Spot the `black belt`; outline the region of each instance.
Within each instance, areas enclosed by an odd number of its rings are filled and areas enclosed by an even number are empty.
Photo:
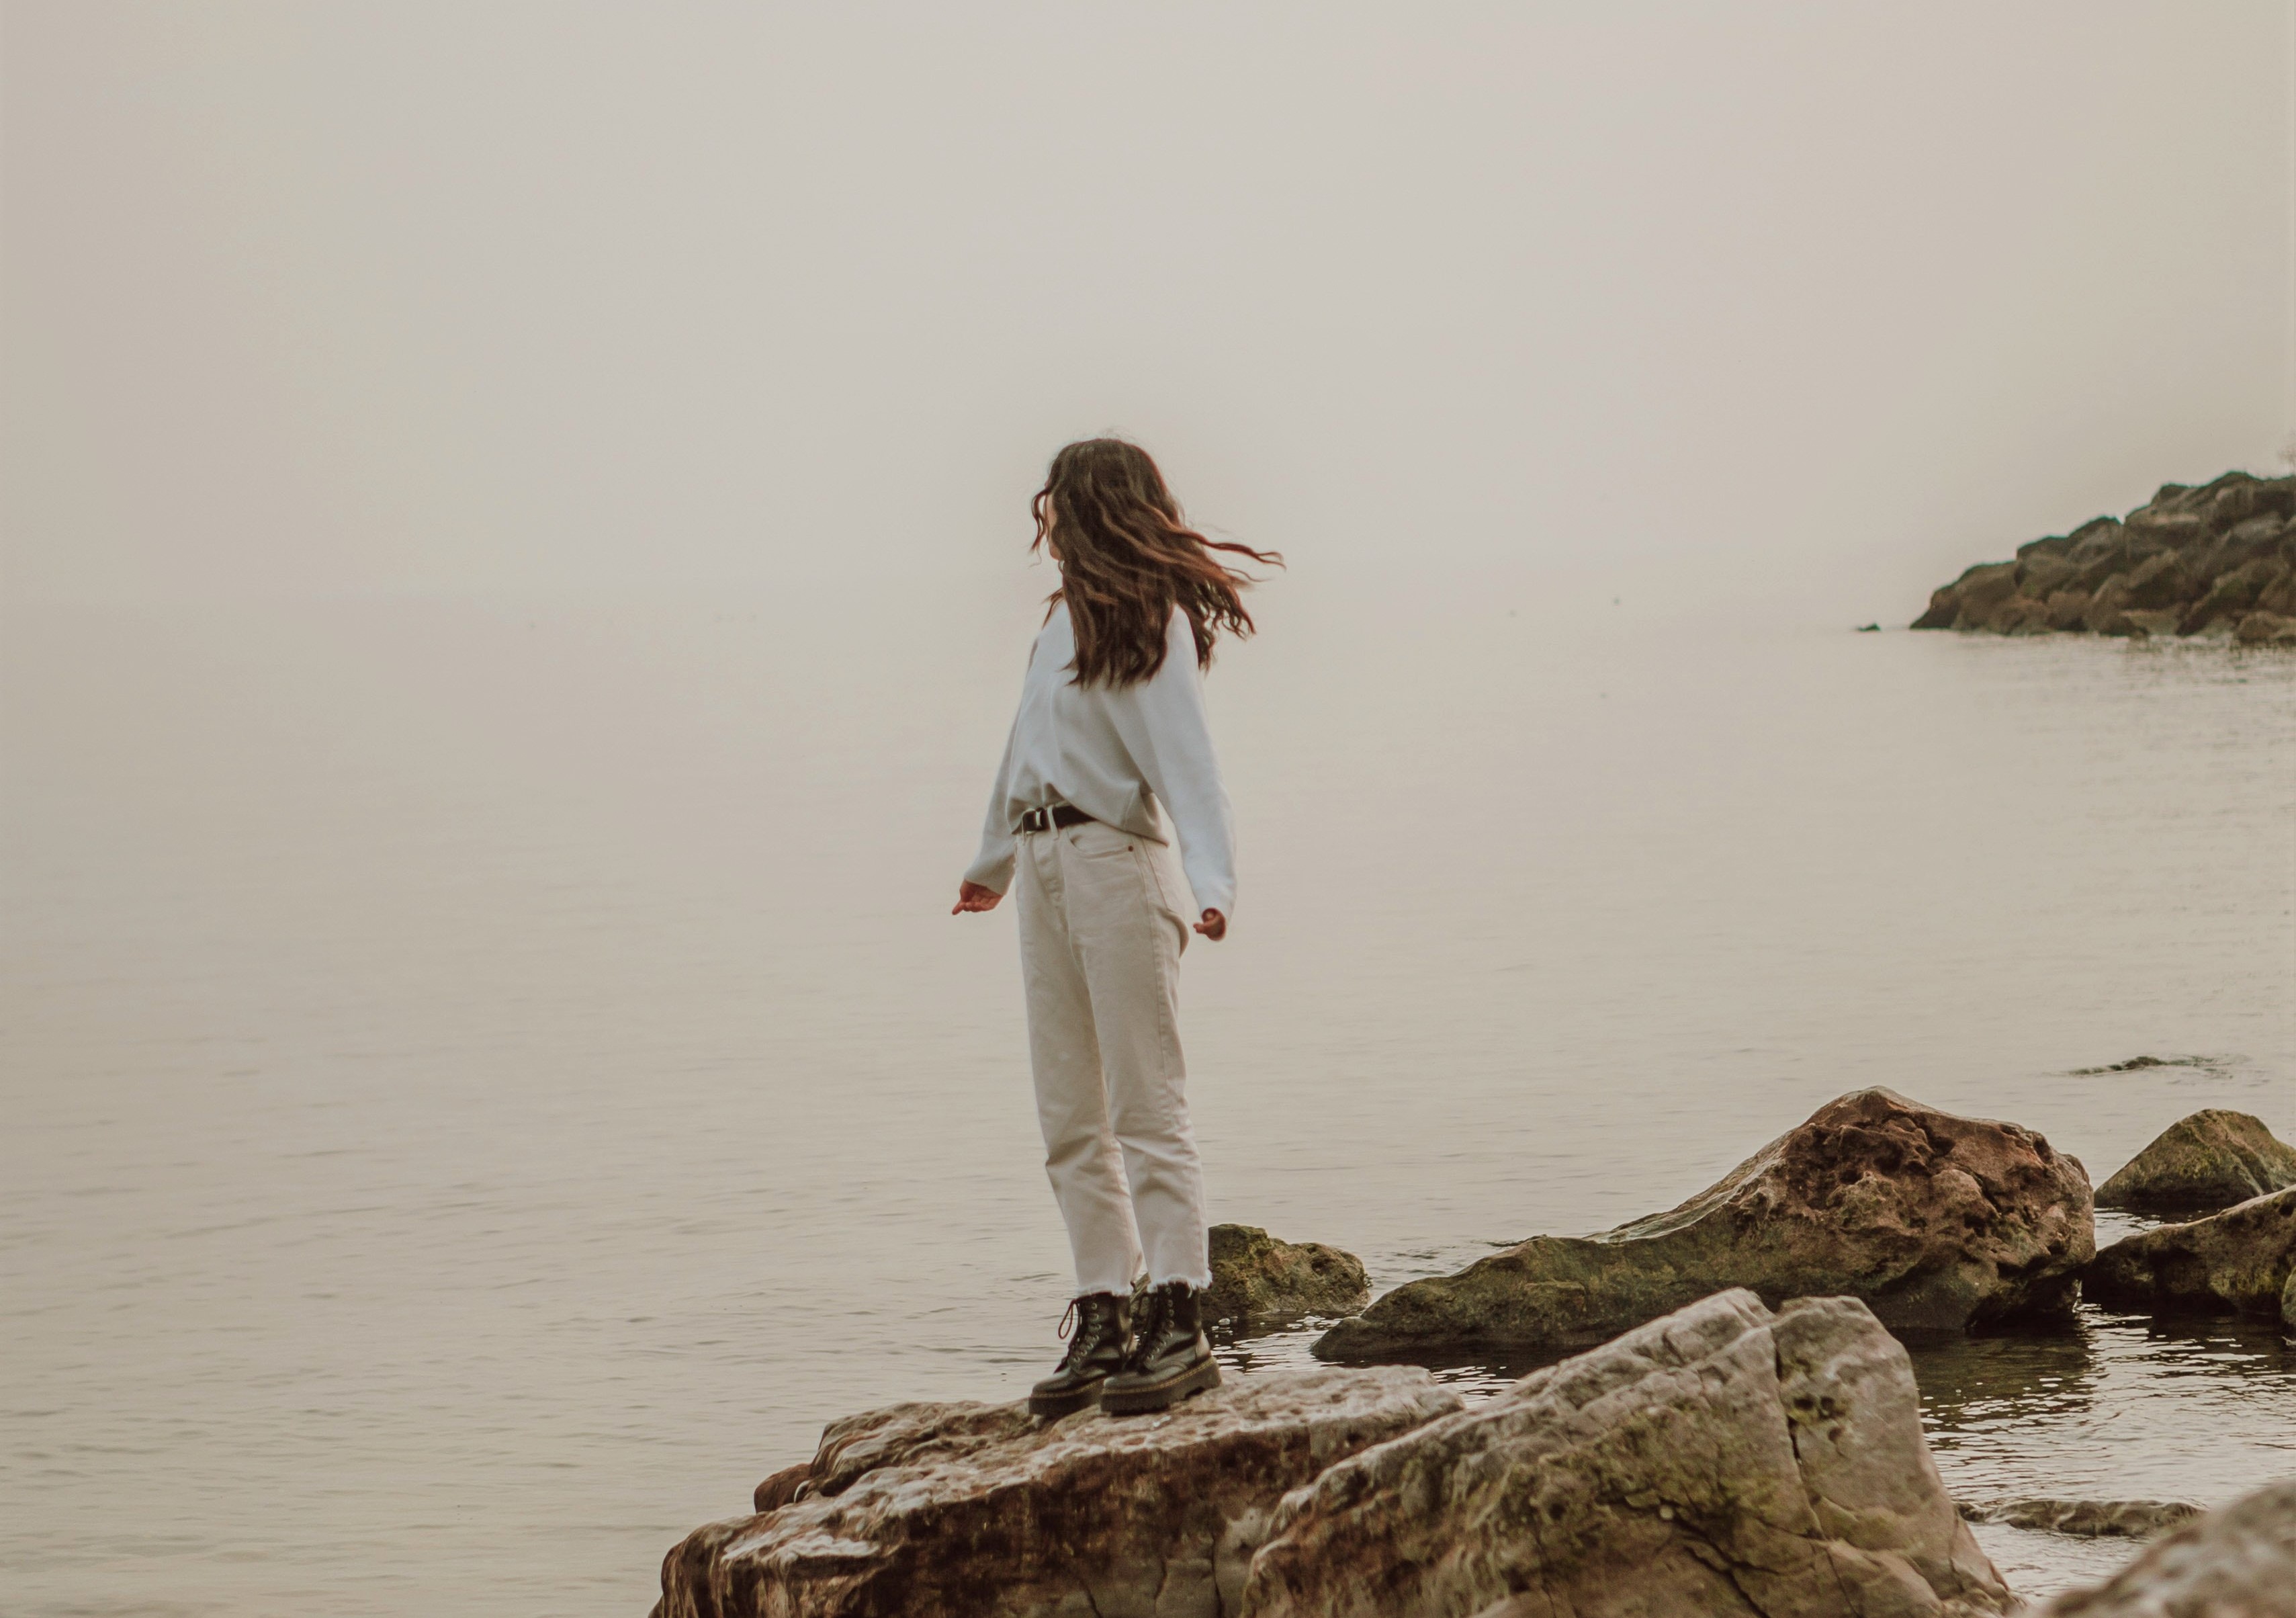
[[[1091,821],[1093,817],[1070,805],[1062,804],[1025,811],[1020,818],[1018,830],[1022,833],[1039,833],[1056,828],[1067,827]]]

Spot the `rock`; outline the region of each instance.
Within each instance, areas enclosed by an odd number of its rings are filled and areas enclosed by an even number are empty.
[[[1953,628],[1980,628],[1993,610],[2015,594],[2015,563],[1972,566],[1951,587],[1958,610]]]
[[[2296,1149],[2276,1138],[2262,1120],[2243,1113],[2207,1108],[2175,1122],[2096,1190],[2096,1206],[2188,1211],[2221,1209],[2296,1185]]]
[[[2108,1501],[2039,1498],[2003,1500],[1981,1504],[1960,1503],[1959,1509],[1964,1519],[2085,1538],[2118,1537],[2149,1539],[2201,1515],[2202,1507],[2187,1502],[2147,1500]]]
[[[1982,626],[2003,635],[2022,636],[2046,633],[2050,627],[2050,612],[2046,604],[2024,595],[2017,595],[1994,608]]]
[[[2177,632],[2185,636],[2200,633],[2222,619],[2235,619],[2252,608],[2267,587],[2288,572],[2287,564],[2274,556],[2256,559],[2216,578],[2204,596],[2187,610]]]
[[[2027,555],[2021,550],[2017,574],[2018,592],[2037,600],[2046,600],[2051,593],[2065,585],[2079,570],[2076,564],[2063,557],[2046,554]]]
[[[2279,517],[2267,516],[2243,522],[2205,546],[2194,548],[2187,567],[2198,587],[2196,594],[2203,592],[2215,579],[2259,560],[2270,560],[2282,554],[2288,529]]]
[[[1908,1356],[1861,1302],[1841,1298],[1798,1300],[1773,1316],[1750,1292],[1718,1293],[1591,1351],[1526,1376],[1491,1401],[1432,1423],[1338,1465],[1283,1502],[1243,1592],[1245,1618],[1381,1618],[1399,1614],[1526,1618],[1763,1614],[1767,1618],[1828,1618],[1851,1614],[1964,1618],[2009,1612],[2014,1601],[1947,1498],[1924,1440]]]
[[[2177,634],[2223,634],[2258,610],[2296,620],[2296,476],[2266,480],[2234,472],[2201,488],[2164,484],[2152,501],[2120,520],[2100,516],[2063,537],[2052,536],[2018,547],[2014,562],[1978,564],[1937,592],[1913,627],[2030,634],[2079,627],[2095,634],[2129,636],[2168,633],[2164,620],[2144,614],[2173,614]]]
[[[906,1404],[832,1424],[811,1466],[811,1491],[771,1513],[704,1526],[671,1550],[662,1565],[662,1618],[829,1618],[832,1615],[1152,1614],[1158,1618],[1206,1618],[1236,1610],[1247,1566],[1283,1495],[1359,1450],[1459,1409],[1459,1400],[1416,1367],[1350,1371],[1320,1367],[1238,1381],[1158,1417],[1116,1418],[1092,1409],[1046,1425],[1031,1420],[1023,1404]]]
[[[1774,1306],[1798,1296],[1849,1294],[1866,1301],[1893,1330],[1958,1331],[1982,1323],[2068,1308],[2080,1268],[2095,1253],[2091,1193],[2085,1170],[2036,1133],[2013,1124],[1958,1118],[1876,1088],[1841,1096],[1680,1207],[1587,1238],[1538,1236],[1481,1260],[1456,1275],[1407,1283],[1335,1326],[1313,1346],[1322,1359],[1365,1359],[1403,1350],[1572,1346],[1596,1342],[1726,1286],[1747,1286]]]
[[[2239,644],[2247,645],[2296,645],[2296,620],[2267,611],[2251,612],[2241,619],[2233,638]]]
[[[2208,534],[2208,525],[2204,517],[2197,513],[2147,507],[2130,513],[2125,524],[2133,538],[2153,541],[2171,546],[2188,545]]]
[[[2144,561],[2128,576],[2128,608],[2152,611],[2176,606],[2186,595],[2186,582],[2175,551],[2163,551]]]
[[[2083,620],[2091,599],[2088,592],[2076,588],[2056,590],[2047,599],[2050,628],[2063,631],[2076,630],[2085,627]]]
[[[2034,1618],[2296,1618],[2296,1478],[2267,1486],[2219,1510],[2208,1513],[2150,1546],[2111,1580],[2100,1586],[2060,1595],[2035,1612]]]
[[[760,1515],[774,1511],[797,1499],[800,1489],[810,1481],[811,1463],[800,1463],[775,1472],[759,1482],[753,1492],[753,1507]]]
[[[1208,1318],[1242,1320],[1305,1314],[1344,1315],[1361,1308],[1369,1297],[1368,1278],[1360,1260],[1341,1250],[1319,1244],[1291,1244],[1273,1237],[1259,1228],[1226,1224],[1211,1227],[1209,1236],[1212,1284],[1205,1301]]]
[[[2084,1296],[2110,1309],[2161,1314],[2235,1312],[2282,1316],[2292,1269],[2296,1269],[2296,1187],[2192,1222],[2162,1226],[2123,1238],[2099,1253],[2082,1276]]]
[[[2290,1277],[2283,1291],[2280,1307],[2283,1325],[2296,1331],[2296,1267],[2292,1267]]]
[[[2121,618],[2128,604],[2129,587],[2127,574],[2115,573],[2095,587],[2082,619],[2084,626],[2093,633],[2114,634],[2113,622]],[[2125,628],[2118,633],[2128,633]]]
[[[2040,557],[2065,557],[2075,542],[2074,535],[2049,537],[2028,542],[2017,547],[2015,555],[2021,563]],[[2112,520],[2100,518],[2096,522],[2108,522]],[[2076,530],[2077,534],[2086,530]]]
[[[1917,629],[1940,629],[1952,628],[1958,615],[1958,596],[1953,586],[1942,587],[1933,592],[1928,607],[1909,627]]]
[[[2077,564],[2085,565],[2125,549],[2128,531],[2119,519],[2101,515],[2074,530],[2067,538],[2065,554]]]
[[[2124,531],[2113,548],[2084,563],[2068,582],[2071,587],[2094,591],[2108,579],[2130,571],[2141,559],[2132,554],[2132,547]]]
[[[2151,611],[2130,609],[2120,615],[2120,623],[2115,632],[2138,638],[2167,637],[2175,634],[2181,619],[2181,612],[2176,609]]]

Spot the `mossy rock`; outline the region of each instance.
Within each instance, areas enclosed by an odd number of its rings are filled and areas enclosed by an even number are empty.
[[[1208,1232],[1213,1282],[1205,1302],[1205,1315],[1211,1320],[1248,1320],[1310,1314],[1342,1316],[1361,1309],[1370,1297],[1367,1276],[1361,1261],[1342,1250],[1317,1243],[1293,1244],[1275,1238],[1259,1228],[1222,1223]]]
[[[2095,1200],[2098,1206],[2189,1211],[2222,1209],[2296,1185],[2296,1149],[2276,1138],[2262,1121],[2244,1113],[2207,1108],[2177,1121],[2098,1188]]]

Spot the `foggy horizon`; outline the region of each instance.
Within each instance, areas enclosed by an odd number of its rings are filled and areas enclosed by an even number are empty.
[[[1449,567],[1815,578],[1816,611],[1915,612],[1933,584],[2025,540],[2236,466],[2270,474],[2296,429],[2296,21],[2284,4],[1942,6],[1890,15],[1801,6],[1573,11],[1003,7],[984,14],[545,7],[9,6],[5,24],[6,601],[160,601],[353,592],[773,587],[831,573],[1009,580],[1024,562],[1026,499],[1060,442],[1114,429],[1154,451],[1194,519],[1343,583]]]

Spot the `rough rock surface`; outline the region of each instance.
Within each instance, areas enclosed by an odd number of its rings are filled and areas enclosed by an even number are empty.
[[[2108,1582],[2061,1595],[2037,1611],[2033,1618],[2296,1618],[2296,1478],[2276,1483],[2198,1519],[2147,1548]]]
[[[1248,1565],[1281,1498],[1333,1463],[1460,1407],[1420,1368],[1317,1368],[1235,1382],[1162,1415],[1115,1419],[1092,1409],[1046,1425],[1031,1420],[1024,1404],[906,1404],[849,1418],[828,1427],[798,1498],[774,1511],[701,1527],[670,1551],[663,1565],[661,1618],[816,1618],[921,1614],[1210,1618],[1236,1612]]]
[[[759,1482],[753,1492],[753,1509],[760,1515],[775,1510],[797,1499],[810,1480],[811,1463],[800,1463],[773,1473]]]
[[[2097,1206],[2190,1211],[2226,1208],[2246,1200],[2296,1186],[2296,1149],[2277,1139],[2261,1120],[2243,1113],[2209,1108],[2179,1120],[2096,1189]]]
[[[2035,1498],[1959,1505],[1964,1520],[2054,1532],[2079,1538],[2120,1537],[2146,1539],[2181,1525],[2201,1515],[2202,1507],[2187,1502],[2148,1500],[2111,1501]]]
[[[1224,1223],[1210,1228],[1209,1240],[1212,1282],[1205,1301],[1206,1315],[1213,1320],[1243,1320],[1312,1313],[1341,1316],[1361,1308],[1370,1296],[1367,1277],[1360,1260],[1339,1249],[1316,1243],[1292,1244],[1270,1236],[1263,1228]]]
[[[1527,1376],[1492,1401],[1431,1424],[1339,1465],[1284,1501],[1243,1592],[1245,1618],[1381,1618],[1406,1613],[1529,1618],[1761,1614],[1766,1618],[1836,1618],[1849,1614],[1951,1617],[2009,1612],[2014,1602],[1945,1494],[1923,1437],[1909,1356],[1862,1303],[1846,1298],[1801,1299],[1773,1316],[1750,1292],[1715,1294],[1594,1351]]]
[[[2284,644],[2296,638],[2296,476],[2264,480],[2233,472],[2200,489],[2169,484],[2123,521],[2100,516],[2067,535],[2038,539],[2020,547],[2013,562],[1980,564],[1937,591],[1912,628],[1978,629],[2012,636],[2079,630],[2111,636],[2228,634],[2246,645]]]
[[[2283,1318],[2296,1270],[2296,1187],[2192,1222],[2162,1226],[2126,1237],[2099,1253],[2082,1276],[2085,1296],[2107,1308],[2167,1314],[2252,1313]]]
[[[2234,638],[2241,645],[2296,645],[2296,620],[2272,612],[2260,610],[2249,613],[2241,619],[2235,631]]]
[[[1327,1332],[1313,1351],[1324,1359],[1368,1359],[1399,1350],[1565,1347],[1596,1342],[1727,1286],[1746,1286],[1774,1306],[1793,1297],[1844,1294],[1860,1297],[1892,1329],[1957,1331],[1987,1321],[2060,1310],[2070,1304],[2080,1267],[2095,1253],[2091,1191],[2082,1166],[2022,1127],[1945,1114],[1878,1088],[1842,1096],[1682,1206],[1587,1238],[1538,1236],[1481,1260],[1458,1274],[1406,1284]]]

